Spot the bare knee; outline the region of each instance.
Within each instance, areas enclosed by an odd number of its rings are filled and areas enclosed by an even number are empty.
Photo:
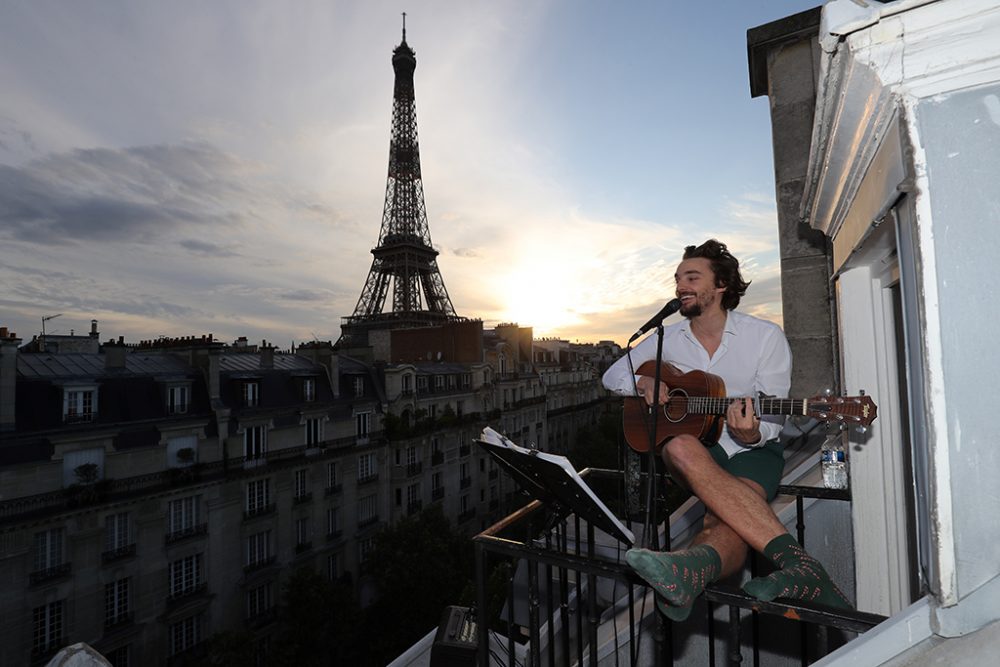
[[[694,436],[684,434],[671,438],[662,449],[661,455],[667,467],[684,473],[695,466],[704,464],[706,457],[710,458],[703,444]]]

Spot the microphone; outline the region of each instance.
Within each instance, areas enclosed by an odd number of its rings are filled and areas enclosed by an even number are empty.
[[[680,310],[682,304],[680,299],[675,298],[665,304],[663,308],[644,325],[629,339],[628,344],[629,345],[650,330],[660,325],[664,319]]]

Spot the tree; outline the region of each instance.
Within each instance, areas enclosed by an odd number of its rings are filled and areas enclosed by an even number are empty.
[[[385,665],[437,625],[444,608],[450,604],[461,604],[463,591],[473,576],[473,546],[471,541],[453,531],[439,505],[435,504],[419,514],[403,519],[379,534],[365,564],[376,583],[380,597],[364,614],[363,642],[367,645],[366,664]]]
[[[357,642],[357,629],[359,610],[350,580],[331,581],[308,567],[295,570],[284,585],[274,642],[269,654],[268,664],[277,667],[321,667],[356,664],[359,650],[364,647]]]

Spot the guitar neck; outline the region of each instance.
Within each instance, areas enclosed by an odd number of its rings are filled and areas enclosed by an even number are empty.
[[[761,416],[774,415],[806,415],[809,401],[804,399],[762,397],[752,399],[757,413]],[[687,412],[691,414],[724,415],[732,402],[741,398],[739,397],[724,397],[688,396],[686,401]]]

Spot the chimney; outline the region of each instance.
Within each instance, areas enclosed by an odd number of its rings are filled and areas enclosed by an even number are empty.
[[[103,351],[105,355],[105,369],[124,369],[126,366],[126,357],[128,353],[128,349],[124,344],[121,338],[119,343],[110,341],[103,346]]]
[[[89,336],[94,339],[99,339],[98,324],[98,320],[92,318],[91,323],[91,330]]]
[[[0,432],[14,431],[16,424],[16,385],[18,345],[22,342],[15,334],[9,332],[6,327],[0,327]]]
[[[267,344],[266,339],[262,341],[260,353],[260,368],[267,369],[273,368],[274,364],[274,347]]]

